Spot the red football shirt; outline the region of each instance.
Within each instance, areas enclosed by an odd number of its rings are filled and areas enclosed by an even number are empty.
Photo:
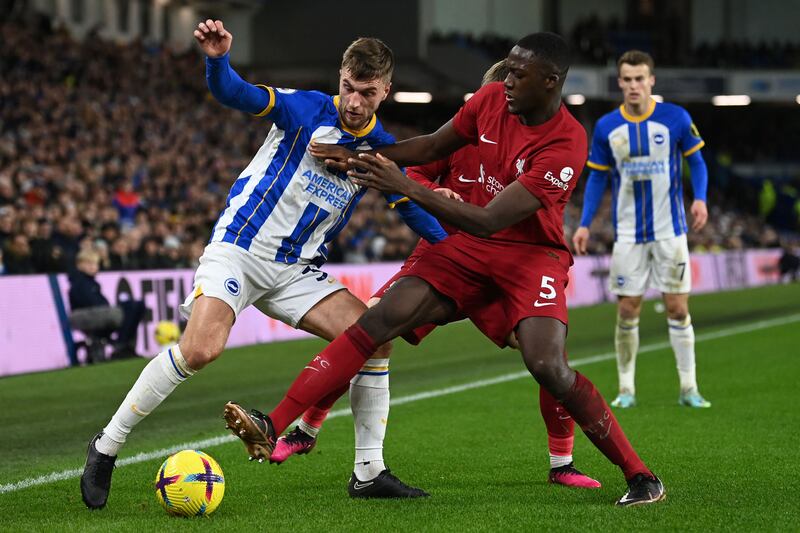
[[[480,167],[478,156],[478,150],[476,146],[467,145],[444,159],[424,165],[409,167],[405,170],[408,176],[424,186],[433,190],[437,188],[448,188],[459,194],[465,202],[472,202],[472,192],[479,185]],[[440,221],[447,234],[456,233],[457,229]]]
[[[564,209],[583,169],[588,152],[586,131],[562,104],[558,112],[545,123],[534,126],[523,125],[518,117],[508,112],[503,83],[495,82],[486,85],[477,91],[456,114],[453,123],[456,132],[478,148],[479,166],[479,186],[472,191],[471,202],[483,207],[512,182],[517,180],[542,203],[542,208],[529,217],[492,235],[491,239],[537,244],[569,250],[564,239],[563,224]]]

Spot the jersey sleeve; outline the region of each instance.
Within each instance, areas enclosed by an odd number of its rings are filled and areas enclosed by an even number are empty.
[[[687,157],[701,149],[705,143],[687,111],[681,109],[680,128],[678,142],[680,148],[684,156]]]
[[[605,129],[598,122],[594,129],[592,137],[592,143],[588,159],[586,164],[593,170],[604,171],[609,171],[612,166],[613,160],[608,139],[608,135]]]
[[[435,243],[445,239],[448,235],[441,226],[438,220],[413,201],[410,201],[407,197],[397,198],[398,195],[385,195],[386,200],[392,208],[396,208],[398,212],[408,226],[415,232],[430,243]]]
[[[482,105],[485,100],[488,93],[487,85],[478,90],[461,108],[456,114],[453,119],[453,126],[457,134],[466,140],[471,144],[477,144],[478,140],[478,128],[477,119]]]
[[[235,109],[254,114],[265,108],[269,102],[269,95],[257,87],[243,80],[231,66],[228,54],[218,57],[206,57],[206,78],[209,91],[222,104]]]
[[[424,165],[408,167],[406,171],[407,176],[427,188],[434,190],[440,186],[438,180],[446,174],[448,170],[448,160],[445,159]]]
[[[557,145],[538,154],[531,167],[527,172],[519,177],[518,181],[541,202],[544,208],[552,207],[564,199],[569,197],[583,169],[583,159],[577,159],[575,154],[576,150],[567,149],[562,145]],[[585,158],[586,145],[584,141],[582,149]]]
[[[256,85],[269,94],[269,103],[260,111],[254,115],[258,117],[266,117],[273,121],[278,127],[284,130],[295,130],[304,125],[319,114],[321,107],[330,97],[319,92],[280,88],[276,88],[264,85]]]

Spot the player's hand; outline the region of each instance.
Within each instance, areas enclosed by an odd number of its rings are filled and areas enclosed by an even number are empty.
[[[700,231],[706,224],[708,219],[708,214],[706,202],[701,200],[695,200],[692,204],[690,210],[692,217],[692,231]]]
[[[458,200],[463,202],[463,199],[460,194],[448,188],[437,188],[433,191],[444,196],[447,198]]]
[[[383,192],[404,194],[404,188],[411,180],[399,168],[394,162],[380,154],[375,157],[365,153],[360,153],[357,158],[350,158],[346,160],[352,169],[347,173],[357,185],[374,188]]]
[[[324,160],[326,166],[338,171],[343,172],[354,168],[348,164],[348,159],[355,157],[355,153],[339,145],[320,143],[313,141],[309,144],[308,151],[314,157]]]
[[[589,228],[582,226],[577,228],[573,236],[572,241],[575,252],[579,255],[587,255],[587,247],[589,239],[590,233]]]
[[[209,19],[204,22],[200,22],[196,30],[194,30],[193,35],[203,51],[209,57],[216,58],[225,55],[230,50],[233,38],[230,32],[226,31],[221,20],[214,21]]]

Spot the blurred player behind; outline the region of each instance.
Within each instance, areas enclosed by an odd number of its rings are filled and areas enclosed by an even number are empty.
[[[687,301],[691,288],[691,267],[686,234],[688,230],[683,202],[682,157],[686,158],[690,167],[694,198],[691,208],[694,232],[702,229],[707,220],[707,169],[700,151],[704,143],[686,110],[674,104],[658,103],[650,97],[654,83],[653,60],[646,52],[631,50],[622,55],[618,62],[619,84],[625,102],[616,110],[600,118],[594,130],[591,152],[587,164],[592,170],[587,181],[581,224],[573,236],[573,244],[578,254],[586,254],[590,225],[604,194],[610,172],[612,184],[612,220],[616,232],[609,277],[610,290],[619,297],[615,339],[619,380],[619,394],[611,406],[625,408],[636,405],[634,376],[639,340],[638,327],[643,295],[649,286],[660,290],[665,303],[670,341],[675,354],[680,382],[679,404],[703,409],[712,405],[699,394],[695,366],[695,338]]]

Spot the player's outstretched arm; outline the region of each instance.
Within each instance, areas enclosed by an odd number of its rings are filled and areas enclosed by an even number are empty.
[[[434,133],[415,137],[395,144],[382,147],[378,150],[363,152],[374,156],[378,152],[402,166],[420,165],[443,159],[468,143],[465,139],[456,133],[451,119]],[[348,163],[348,159],[354,157],[355,153],[339,146],[312,142],[309,147],[309,153],[318,158],[323,159],[326,165],[340,171],[345,171],[352,168]]]
[[[253,114],[258,114],[267,108],[270,103],[270,95],[265,91],[243,80],[231,67],[228,54],[232,43],[232,36],[224,27],[221,20],[213,21],[209,19],[198,24],[198,28],[194,32],[194,36],[206,56],[206,76],[209,89],[213,96],[224,105]]]
[[[473,235],[485,238],[528,217],[542,207],[542,203],[519,182],[513,182],[484,207],[462,202],[448,198],[429,189],[405,176],[394,162],[380,154],[376,157],[366,153],[359,153],[358,159],[350,158],[347,163],[355,169],[347,172],[358,185],[371,187],[387,192],[394,192],[409,197],[437,218]]]

